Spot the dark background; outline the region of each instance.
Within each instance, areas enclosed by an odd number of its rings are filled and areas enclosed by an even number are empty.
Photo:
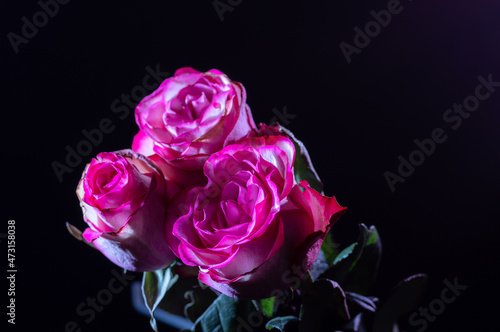
[[[137,129],[132,112],[122,120],[111,109],[112,101],[142,85],[146,65],[173,74],[179,67],[190,66],[203,72],[215,67],[245,85],[256,122],[267,122],[274,117],[273,108],[296,116],[285,124],[307,147],[328,193],[349,209],[332,230],[343,247],[355,241],[359,222],[377,226],[383,240],[384,252],[376,295],[383,296],[402,278],[421,272],[429,274],[429,287],[422,306],[439,297],[447,279],[469,287],[430,324],[426,331],[490,331],[496,325],[498,285],[497,268],[498,201],[500,137],[500,92],[495,92],[455,130],[442,120],[445,111],[474,92],[480,75],[500,82],[500,4],[496,1],[459,1],[401,0],[402,9],[348,64],[339,46],[342,41],[353,44],[355,26],[362,28],[373,19],[369,11],[386,9],[389,1],[242,1],[220,19],[211,1],[156,1],[107,3],[75,0],[59,6],[59,12],[15,53],[7,35],[9,31],[22,36],[23,16],[33,23],[33,15],[42,9],[35,0],[4,4],[1,12],[2,114],[2,234],[7,232],[6,220],[16,219],[17,269],[16,328],[47,327],[61,332],[68,321],[76,321],[83,331],[105,331],[109,328],[131,331],[149,331],[148,318],[135,313],[130,302],[130,288],[117,295],[89,325],[75,311],[78,305],[107,287],[115,266],[98,253],[73,239],[65,230],[66,220],[83,229],[84,224],[74,190],[85,165],[96,153],[128,148]],[[397,183],[393,194],[383,176],[386,171],[397,173],[399,155],[406,157],[417,148],[413,140],[429,138],[434,128],[444,128],[448,138],[402,183]],[[67,145],[74,148],[85,138],[81,131],[97,128],[102,118],[110,118],[115,127],[71,173],[65,173],[60,183],[51,166],[54,161],[64,163]],[[2,307],[7,306],[6,290],[2,290]],[[418,330],[405,322],[406,332]]]

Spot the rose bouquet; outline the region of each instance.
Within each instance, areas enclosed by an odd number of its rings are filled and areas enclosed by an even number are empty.
[[[288,130],[278,124],[256,126],[246,99],[245,88],[216,69],[203,73],[191,68],[181,68],[138,104],[135,114],[139,130],[133,139],[131,149],[100,153],[86,167],[76,190],[88,228],[82,233],[67,223],[69,231],[76,237],[97,249],[115,264],[128,271],[144,272],[142,287],[145,302],[151,313],[151,326],[157,330],[154,312],[157,308],[184,315],[193,322],[193,331],[366,331],[383,332],[396,330],[398,319],[412,310],[419,300],[425,285],[425,275],[416,275],[404,280],[384,299],[379,300],[370,293],[381,255],[381,242],[376,228],[361,224],[358,241],[340,251],[329,231],[346,210],[332,197],[324,196],[322,185],[304,145]]]

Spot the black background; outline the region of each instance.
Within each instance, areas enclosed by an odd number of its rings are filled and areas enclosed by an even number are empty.
[[[255,122],[267,122],[274,117],[273,108],[296,116],[285,123],[307,146],[328,193],[349,209],[333,229],[343,247],[355,240],[358,222],[376,225],[383,239],[384,252],[376,295],[382,296],[401,279],[415,273],[429,273],[429,287],[422,305],[440,297],[444,279],[455,280],[469,287],[428,326],[427,331],[490,331],[495,326],[498,258],[497,247],[500,134],[500,92],[495,92],[455,130],[442,119],[445,111],[474,92],[480,75],[500,82],[500,5],[495,1],[455,1],[401,0],[402,9],[348,64],[339,46],[342,41],[353,44],[355,26],[362,28],[373,19],[369,11],[386,9],[389,1],[243,1],[220,19],[211,1],[156,1],[107,3],[75,0],[59,6],[59,12],[15,53],[7,35],[10,31],[21,36],[22,16],[32,21],[34,14],[41,10],[35,0],[4,4],[1,13],[2,104],[2,234],[7,232],[6,220],[15,219],[17,233],[16,328],[47,327],[61,332],[68,321],[76,321],[83,331],[104,331],[110,328],[132,331],[149,331],[148,318],[133,312],[128,289],[114,296],[113,301],[87,325],[74,309],[107,286],[115,267],[101,255],[70,237],[65,228],[66,220],[84,229],[75,189],[85,165],[96,153],[128,148],[137,129],[132,112],[122,120],[110,110],[112,102],[141,84],[148,66],[173,74],[177,68],[189,66],[204,72],[215,67],[245,85]],[[413,140],[429,138],[434,128],[444,128],[448,138],[402,183],[397,183],[393,194],[383,176],[386,171],[397,173],[399,155],[406,157],[417,148]],[[60,183],[51,166],[54,161],[64,163],[67,145],[74,148],[85,138],[81,131],[97,128],[101,119],[110,118],[115,127],[71,173],[65,173]],[[7,305],[5,278],[3,284],[1,308]],[[418,330],[405,322],[406,331]]]

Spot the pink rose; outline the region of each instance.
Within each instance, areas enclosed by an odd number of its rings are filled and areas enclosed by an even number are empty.
[[[276,292],[291,287],[292,276],[303,277],[317,257],[323,240],[331,225],[338,219],[345,209],[339,206],[334,198],[325,197],[308,187],[306,183],[302,183],[303,193],[293,179],[294,145],[285,136],[249,137],[238,144],[230,145],[212,155],[205,164],[204,172],[208,179],[207,186],[182,191],[174,200],[167,220],[166,237],[172,249],[185,264],[200,267],[199,279],[204,283],[229,296],[247,299],[258,299],[277,295]]]
[[[84,219],[89,227],[83,233],[84,238],[91,243],[113,262],[124,269],[132,271],[151,271],[168,266],[176,258],[169,248],[163,235],[166,221],[167,185],[161,172],[153,163],[143,156],[131,150],[123,150],[112,153],[101,153],[87,165],[77,189],[77,194],[83,211]]]
[[[190,185],[203,185],[207,182],[202,173],[203,164],[211,154],[220,150],[226,145],[230,144],[246,136],[256,127],[251,114],[250,109],[246,103],[246,93],[243,85],[237,82],[233,82],[223,73],[215,69],[203,73],[190,68],[182,68],[177,70],[174,76],[165,80],[156,91],[142,100],[136,108],[136,121],[140,128],[139,132],[134,138],[132,149],[149,157],[156,155],[153,159],[162,169],[166,178],[183,186]]]

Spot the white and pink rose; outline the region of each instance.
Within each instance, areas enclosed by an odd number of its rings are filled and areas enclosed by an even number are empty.
[[[136,108],[136,121],[140,129],[133,141],[132,149],[153,159],[162,169],[166,178],[181,185],[201,184],[207,181],[202,174],[203,164],[212,154],[220,150],[225,146],[247,136],[256,127],[249,107],[246,103],[246,91],[242,84],[231,80],[224,74],[215,68],[204,73],[190,68],[182,68],[177,70],[174,76],[165,80],[153,93],[143,99]]]
[[[286,276],[295,266],[300,266],[302,271],[297,277],[303,277],[317,257],[324,237],[332,225],[346,209],[339,206],[334,198],[325,197],[312,189],[305,183],[296,184],[293,175],[293,165],[295,154],[293,143],[284,136],[252,137],[224,148],[210,157],[205,164],[204,172],[208,179],[208,185],[180,193],[172,203],[167,220],[166,237],[173,251],[185,264],[200,267],[199,280],[228,296],[250,299],[270,297],[276,291],[291,287]]]
[[[164,238],[164,227],[167,215],[167,183],[158,167],[145,157],[131,150],[101,153],[87,165],[77,189],[77,193],[83,212],[83,216],[88,227],[83,233],[83,237],[103,253],[106,257],[119,266],[129,271],[152,271],[169,266],[176,259]]]

